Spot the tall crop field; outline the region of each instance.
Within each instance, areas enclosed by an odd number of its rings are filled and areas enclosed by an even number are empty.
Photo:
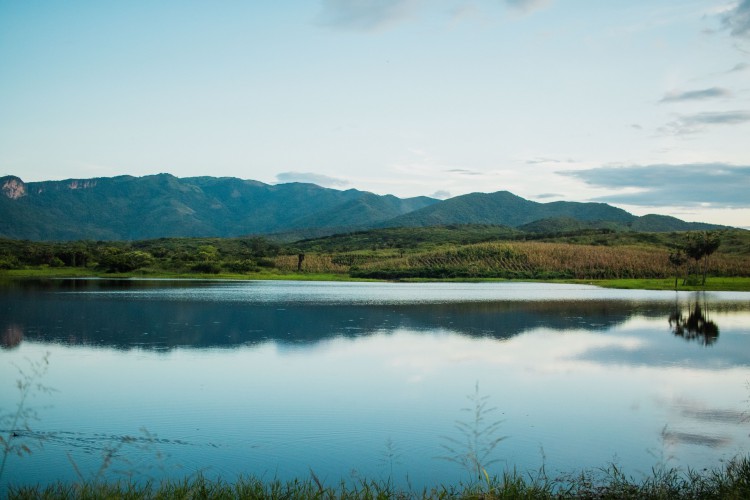
[[[576,279],[665,278],[687,272],[686,268],[676,270],[669,263],[669,250],[653,247],[627,246],[615,247],[536,242],[512,242],[508,243],[484,243],[367,262],[362,262],[351,266],[349,271],[351,276],[388,279],[411,278],[475,278],[488,277],[530,279],[569,278]],[[750,276],[750,257],[717,253],[711,256],[709,274],[717,276]]]
[[[301,267],[302,272],[315,273],[335,273],[344,274],[349,271],[350,266],[335,262],[333,255],[306,254]],[[275,267],[281,271],[288,273],[298,271],[298,255],[281,255],[274,258]]]

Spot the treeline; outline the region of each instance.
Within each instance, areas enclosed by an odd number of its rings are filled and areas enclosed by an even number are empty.
[[[279,245],[260,237],[226,239],[218,238],[169,238],[132,242],[88,241],[49,243],[0,239],[0,269],[19,269],[42,266],[55,267],[89,268],[108,273],[127,273],[139,270],[151,270],[155,272],[198,273],[216,274],[221,272],[236,273],[247,273],[275,267],[274,259],[280,252]]]
[[[102,274],[111,273],[153,275],[164,274],[251,275],[258,272],[284,274],[304,273],[345,275],[355,278],[392,279],[504,278],[509,279],[621,279],[674,278],[676,289],[679,277],[684,284],[703,285],[707,276],[750,277],[750,231],[659,233],[612,232],[604,230],[589,230],[555,236],[522,239],[517,231],[499,226],[472,225],[425,228],[397,228],[358,232],[283,245],[262,237],[232,238],[166,238],[133,242],[87,241],[51,243],[0,239],[0,269],[79,268]]]
[[[608,228],[586,228],[566,231],[562,228],[540,232],[523,231],[505,226],[476,224],[421,227],[410,227],[388,228],[360,231],[297,241],[294,246],[302,251],[322,254],[360,251],[393,250],[406,253],[416,250],[423,251],[440,248],[446,245],[465,245],[498,241],[515,242],[531,241],[601,246],[644,246],[677,249],[685,246],[688,235],[702,234],[706,231],[643,232],[631,231],[619,231]],[[720,252],[726,253],[750,255],[750,231],[735,229],[710,232],[720,236]]]

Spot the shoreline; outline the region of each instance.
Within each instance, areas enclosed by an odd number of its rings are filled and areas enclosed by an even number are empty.
[[[436,485],[419,490],[398,488],[391,479],[381,480],[362,479],[350,485],[342,482],[332,485],[323,483],[311,469],[310,477],[284,481],[272,478],[261,478],[250,475],[231,480],[207,477],[200,473],[183,479],[139,482],[131,480],[84,480],[72,483],[55,482],[45,485],[5,485],[8,499],[37,498],[180,498],[322,498],[379,499],[384,498],[421,499],[499,499],[504,498],[557,499],[629,498],[648,499],[681,498],[730,499],[746,498],[750,492],[750,457],[738,456],[714,468],[701,471],[671,467],[665,464],[655,467],[641,479],[626,475],[613,463],[595,470],[585,470],[565,476],[549,477],[543,466],[538,471],[524,474],[514,470],[495,475],[482,468],[483,475],[472,481],[455,485]]]
[[[263,272],[250,274],[228,273],[213,274],[148,272],[111,273],[93,271],[89,269],[71,268],[39,268],[41,269],[0,270],[0,282],[5,281],[59,279],[124,279],[199,280],[278,281],[284,280],[293,281],[375,282],[390,282],[455,283],[504,282],[561,283],[597,286],[603,288],[652,290],[729,292],[750,292],[750,277],[709,277],[705,285],[683,285],[679,282],[676,290],[674,286],[674,278],[662,278],[640,279],[639,278],[594,280],[590,279],[519,279],[515,280],[499,278],[451,278],[447,279],[411,278],[391,280],[355,278],[346,274],[297,272],[293,273]]]

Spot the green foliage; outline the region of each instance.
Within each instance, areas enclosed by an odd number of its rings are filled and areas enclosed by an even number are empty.
[[[216,274],[225,270],[237,273],[256,272],[260,266],[267,269],[275,267],[274,259],[280,251],[279,245],[261,237],[231,239],[205,238],[162,239],[131,242],[76,242],[58,243],[34,242],[0,239],[0,269],[19,269],[24,267],[45,266],[56,268],[88,268],[110,273],[151,272],[187,272]]]
[[[65,264],[59,257],[55,256],[50,259],[49,264],[50,267],[63,267],[66,265]]]
[[[22,268],[30,273],[39,268],[59,270],[70,269],[69,274],[130,273],[160,275],[199,274],[216,275],[230,273],[237,275],[264,273],[269,276],[297,273],[297,253],[306,255],[302,271],[362,279],[648,279],[674,277],[688,266],[678,264],[678,254],[687,255],[682,245],[690,233],[639,233],[592,229],[557,235],[532,234],[501,226],[485,225],[454,226],[427,228],[390,228],[344,234],[300,242],[285,246],[261,237],[233,238],[164,238],[131,242],[74,242],[52,243],[0,239],[0,269],[5,273]],[[750,276],[750,232],[737,230],[721,232],[721,248],[714,248],[697,263],[703,263],[702,274],[711,273],[712,278]],[[696,278],[684,282],[686,287]]]
[[[493,193],[473,193],[441,201],[425,197],[403,199],[354,190],[339,191],[310,184],[292,183],[273,186],[250,180],[208,177],[180,178],[165,174],[140,177],[125,176],[80,180],[33,182],[26,184],[26,195],[15,200],[0,195],[0,236],[41,241],[66,241],[88,239],[115,241],[129,241],[168,237],[237,237],[241,235],[276,235],[284,241],[383,227],[418,227],[479,224],[519,227],[529,235],[552,235],[593,230],[656,232],[718,229],[710,224],[690,223],[670,217],[654,215],[639,217],[607,204],[563,202],[539,203],[523,199],[506,191]],[[82,266],[58,256],[68,266]]]
[[[249,259],[244,259],[242,260],[233,260],[226,263],[226,269],[232,272],[237,273],[246,273],[258,270],[258,265],[253,260]]]
[[[124,176],[72,181],[31,182],[26,184],[27,195],[14,200],[0,195],[0,235],[11,238],[53,241],[90,238],[109,241],[150,239],[168,236],[181,237],[236,237],[249,234],[266,234],[312,227],[342,228],[351,227],[367,227],[428,205],[437,201],[426,197],[403,199],[354,190],[341,191],[302,183],[271,185],[249,180],[208,177],[180,178],[165,174],[140,177]]]
[[[702,280],[701,284],[705,286],[707,272],[709,264],[709,257],[719,248],[721,241],[720,236],[717,232],[704,231],[699,233],[687,233],[685,240],[682,248],[686,255],[694,260],[697,269],[698,264],[702,261]],[[690,277],[686,277],[686,284],[689,278]]]
[[[506,191],[492,193],[474,193],[456,197],[429,206],[389,221],[390,226],[427,226],[457,224],[491,224],[517,227],[545,219],[575,219],[579,221],[605,221],[605,228],[613,224],[623,229],[638,218],[626,211],[601,203],[586,203],[564,202],[540,203],[527,200]]]
[[[0,255],[0,270],[18,269],[22,267],[20,261],[16,256],[10,255]]]
[[[195,272],[207,274],[217,274],[221,272],[221,268],[218,264],[214,262],[210,262],[202,261],[191,265],[190,270]]]
[[[143,268],[153,264],[154,258],[150,253],[138,250],[127,251],[117,248],[107,247],[102,250],[99,260],[99,266],[109,272],[118,273],[128,272]]]
[[[338,253],[386,250],[390,250],[400,254],[419,249],[435,248],[446,245],[462,245],[492,241],[512,239],[519,237],[522,233],[506,226],[475,224],[468,225],[453,225],[426,227],[396,227],[339,234],[316,239],[299,241],[294,244],[294,248],[307,252]]]
[[[363,480],[351,485],[341,483],[334,486],[325,486],[312,472],[310,478],[285,481],[252,477],[242,477],[233,482],[217,479],[210,479],[201,474],[186,479],[139,484],[127,481],[113,482],[89,481],[70,484],[61,482],[47,486],[11,487],[8,493],[9,500],[36,499],[97,499],[104,498],[151,499],[289,499],[345,500],[406,499],[440,500],[447,499],[481,499],[490,500],[513,499],[571,500],[580,499],[684,500],[742,500],[750,498],[750,458],[738,457],[715,469],[700,472],[689,470],[658,468],[642,479],[636,479],[626,475],[615,465],[554,478],[548,477],[543,468],[538,473],[525,475],[511,470],[495,476],[487,475],[482,482],[454,485],[438,485],[418,491],[397,489],[390,481]]]

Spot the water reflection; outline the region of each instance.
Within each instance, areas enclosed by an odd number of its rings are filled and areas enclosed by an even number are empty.
[[[17,324],[11,323],[4,327],[2,335],[0,338],[0,346],[4,349],[10,349],[16,347],[21,344],[24,337],[23,333],[23,329]]]
[[[626,321],[635,314],[658,317],[666,313],[668,305],[639,307],[627,302],[592,301],[582,302],[509,302],[487,303],[366,305],[294,304],[271,305],[265,304],[179,301],[139,301],[120,298],[89,296],[85,297],[48,293],[31,300],[21,297],[7,297],[0,302],[6,312],[5,327],[8,346],[24,337],[28,340],[69,344],[100,345],[121,349],[138,348],[152,349],[229,347],[274,341],[286,344],[308,344],[334,337],[355,337],[405,329],[421,331],[447,331],[467,336],[507,339],[535,328],[546,328],[559,331],[577,330],[604,331]]]
[[[96,345],[124,349],[168,350],[177,347],[198,348],[255,345],[271,341],[283,344],[306,345],[337,337],[351,338],[406,329],[417,331],[444,331],[471,337],[504,340],[534,329],[544,328],[562,332],[576,330],[604,332],[635,317],[660,318],[667,316],[673,332],[686,340],[697,339],[706,345],[717,342],[719,329],[716,323],[706,318],[707,302],[700,306],[697,299],[686,315],[677,303],[655,300],[559,300],[487,300],[480,302],[458,302],[447,299],[441,302],[365,301],[367,288],[358,287],[359,300],[351,304],[342,303],[350,289],[337,290],[340,285],[328,284],[328,296],[339,293],[344,299],[312,301],[282,290],[294,290],[295,284],[273,285],[278,301],[268,300],[267,289],[236,283],[146,280],[59,280],[43,282],[20,282],[0,290],[0,324],[3,348],[11,348],[24,340],[79,345]],[[743,304],[729,302],[716,305],[715,309],[742,309]],[[399,288],[399,293],[412,292],[416,295],[424,292],[419,288]],[[543,297],[555,296],[552,291],[542,290]],[[493,288],[482,292],[492,299]],[[326,287],[317,284],[313,295]]]
[[[521,287],[457,285],[446,299],[438,294],[449,286],[395,285],[172,283],[149,282],[109,285],[78,281],[40,290],[28,285],[0,291],[0,330],[6,350],[0,351],[0,380],[14,381],[14,366],[51,352],[50,383],[58,391],[34,403],[45,409],[28,438],[45,439],[45,451],[12,463],[8,476],[29,483],[73,477],[69,455],[83,471],[99,469],[100,453],[127,442],[127,458],[157,444],[189,473],[211,465],[211,473],[227,478],[249,473],[283,478],[306,477],[311,469],[334,482],[354,467],[365,477],[415,481],[417,485],[466,480],[466,470],[444,457],[443,437],[465,440],[454,424],[465,419],[466,395],[480,382],[503,424],[492,439],[507,436],[488,459],[500,459],[488,472],[501,474],[506,466],[531,471],[540,466],[539,447],[543,446],[550,471],[599,467],[618,455],[628,473],[650,468],[649,450],[660,443],[667,457],[676,457],[677,465],[702,468],[732,456],[747,442],[747,424],[739,425],[747,396],[743,382],[750,379],[750,302],[745,295],[719,301],[713,294],[613,292],[598,289],[533,286],[542,296],[513,297]],[[692,316],[722,327],[708,350],[673,335],[675,326],[706,332]],[[0,401],[15,401],[15,384],[0,384]],[[140,426],[161,437],[136,439]],[[393,300],[371,300],[371,295],[401,294]],[[476,300],[455,300],[468,290]],[[584,290],[586,300],[565,300]],[[134,458],[153,456],[153,447]],[[301,297],[311,290],[316,299]]]
[[[688,307],[688,313],[686,317],[678,305],[669,317],[669,325],[675,335],[689,341],[696,341],[707,346],[716,342],[719,335],[719,328],[717,324],[707,318],[708,311],[704,311],[704,306],[703,308],[697,300],[693,305]]]

